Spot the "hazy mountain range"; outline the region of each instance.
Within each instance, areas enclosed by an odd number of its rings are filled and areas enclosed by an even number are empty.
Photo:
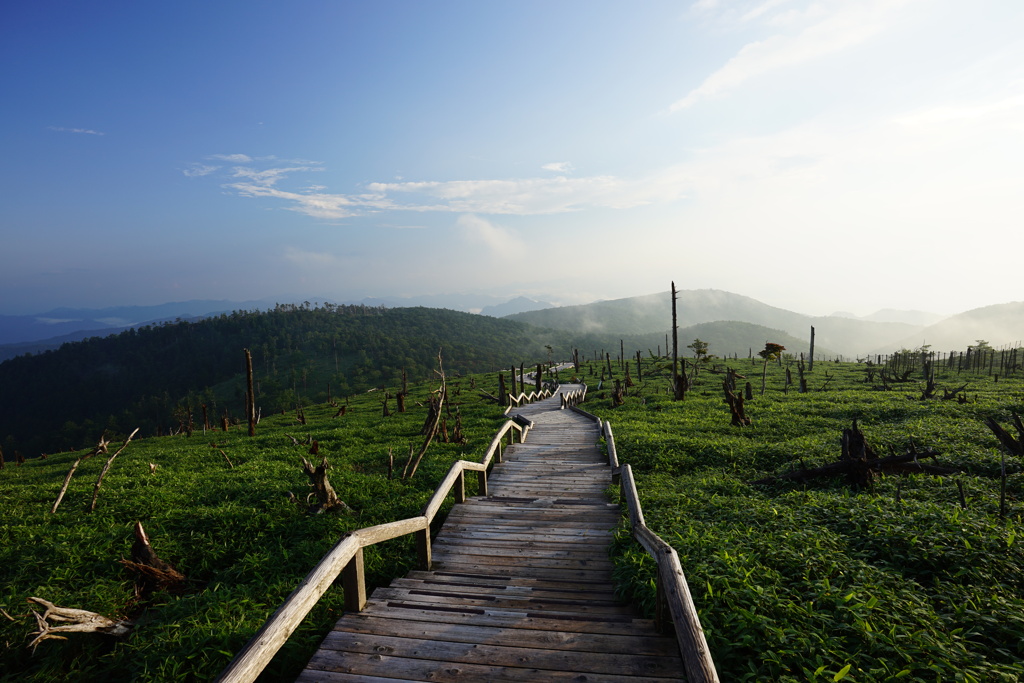
[[[714,338],[738,351],[748,346],[757,346],[782,331],[791,340],[808,340],[812,324],[816,331],[816,348],[850,356],[889,352],[902,348],[916,348],[926,344],[937,350],[963,349],[982,338],[997,346],[1024,341],[1024,302],[1013,302],[984,307],[947,317],[931,312],[884,310],[862,317],[840,312],[829,316],[811,316],[772,306],[745,296],[715,289],[680,290],[677,305],[680,329],[698,326],[703,339]],[[620,335],[661,334],[671,331],[671,304],[669,291],[655,294],[562,307],[524,297],[507,300],[489,295],[464,294],[377,298],[343,301],[322,298],[318,300],[393,308],[417,306],[444,308],[507,318],[547,328]],[[194,319],[237,310],[265,310],[273,307],[277,301],[194,300],[149,306],[130,306],[95,309],[58,308],[35,315],[0,316],[0,360],[59,347],[62,343],[117,333],[125,329],[180,319]]]
[[[677,293],[678,326],[711,325],[728,321],[757,325],[780,331],[802,340],[808,340],[811,326],[815,327],[817,349],[827,349],[851,357],[930,345],[936,351],[964,350],[978,339],[984,339],[995,347],[1017,343],[1024,339],[1024,302],[1014,302],[989,306],[946,317],[919,311],[882,311],[864,318],[840,316],[811,316],[777,308],[745,296],[718,290],[684,290]],[[511,319],[543,327],[605,332],[638,334],[670,330],[671,324],[671,296],[668,291],[654,294],[582,305],[547,309],[511,315]],[[733,325],[734,333],[743,328]]]

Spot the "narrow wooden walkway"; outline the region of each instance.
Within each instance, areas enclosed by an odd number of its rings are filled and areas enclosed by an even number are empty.
[[[600,433],[594,423],[570,410],[562,410],[557,396],[515,411],[536,423],[525,442],[506,449],[504,463],[495,465],[489,481],[489,496],[469,499],[452,510],[433,543],[433,570],[415,572],[373,592],[364,611],[343,615],[298,679],[299,683],[354,681],[593,681],[621,682],[681,680],[684,671],[675,637],[658,634],[652,621],[639,618],[633,608],[614,598],[608,552],[613,527],[620,521],[620,509],[607,501],[605,491],[611,483],[611,470],[596,444]]]

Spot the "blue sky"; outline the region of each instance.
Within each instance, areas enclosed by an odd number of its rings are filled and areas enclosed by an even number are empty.
[[[346,299],[475,291],[575,303],[679,288],[722,288],[807,314],[899,308],[951,313],[991,303],[1024,299],[1020,268],[1024,229],[1024,4],[1013,0],[698,0],[694,2],[48,2],[5,6],[0,24],[0,181],[0,313],[31,313],[57,306],[104,306],[192,299]]]

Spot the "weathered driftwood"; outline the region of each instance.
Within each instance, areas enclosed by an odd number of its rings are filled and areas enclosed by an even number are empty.
[[[114,620],[96,613],[79,609],[60,607],[44,599],[30,596],[27,601],[43,606],[46,610],[42,614],[32,609],[32,613],[36,619],[38,630],[34,633],[35,637],[28,645],[34,651],[40,642],[50,639],[67,640],[63,633],[101,633],[117,637],[127,635],[135,623],[129,620]],[[50,621],[62,623],[57,626],[50,625]]]

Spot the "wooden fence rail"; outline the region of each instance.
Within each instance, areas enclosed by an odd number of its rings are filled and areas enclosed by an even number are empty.
[[[466,471],[477,472],[480,495],[487,495],[487,471],[492,461],[502,462],[501,445],[507,434],[509,443],[514,443],[517,432],[520,442],[524,441],[533,424],[525,419],[509,419],[499,430],[490,443],[480,463],[461,460],[454,463],[419,516],[357,530],[346,534],[308,575],[215,680],[222,683],[249,683],[255,680],[339,575],[342,579],[346,611],[362,611],[367,601],[362,548],[409,534],[415,534],[420,568],[430,569],[431,561],[430,526],[450,492],[454,493],[455,503],[465,502],[464,480]],[[533,400],[550,397],[551,391],[546,396],[536,395],[532,391]]]
[[[574,406],[573,410],[597,422],[605,439],[609,463],[619,480],[622,498],[626,503],[632,535],[657,563],[658,569],[657,578],[656,621],[662,629],[671,621],[685,666],[688,679],[692,683],[717,683],[719,680],[676,550],[646,526],[630,464],[620,466],[610,423]]]

